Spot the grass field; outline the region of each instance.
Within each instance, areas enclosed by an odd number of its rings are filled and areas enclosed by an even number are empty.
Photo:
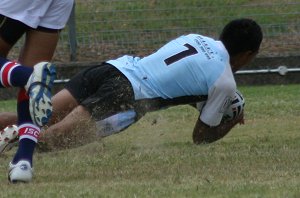
[[[0,156],[0,197],[122,197],[170,197],[174,198],[191,197],[238,198],[242,197],[259,198],[296,198],[300,197],[300,85],[241,87],[239,88],[246,98],[246,124],[242,126],[237,126],[225,137],[216,143],[197,146],[192,143],[191,135],[197,113],[193,108],[182,106],[149,114],[124,132],[81,147],[57,152],[45,153],[36,153],[34,165],[35,169],[35,177],[33,183],[12,185],[7,182],[6,174],[8,164],[14,154],[14,150]],[[0,102],[0,110],[10,110],[14,106],[14,101]]]

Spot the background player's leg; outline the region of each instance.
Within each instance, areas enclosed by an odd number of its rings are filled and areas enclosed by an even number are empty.
[[[52,116],[48,124],[46,125],[50,126],[60,121],[72,111],[78,104],[74,97],[71,94],[67,89],[63,89],[57,93],[52,97],[52,101],[53,109]]]
[[[90,113],[83,106],[79,105],[70,113],[63,119],[59,122],[51,126],[45,131],[41,133],[40,140],[46,143],[48,147],[49,145],[51,150],[67,148],[79,146],[90,142],[94,141],[96,137],[96,133],[95,124],[91,117]]]
[[[13,112],[1,112],[0,115],[0,130],[4,129],[6,126],[16,124],[17,122],[17,114]]]

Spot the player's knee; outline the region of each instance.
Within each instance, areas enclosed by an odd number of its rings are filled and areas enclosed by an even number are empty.
[[[85,118],[89,119],[91,116],[91,114],[87,108],[81,105],[77,106],[75,110],[76,114],[81,116],[83,119]]]

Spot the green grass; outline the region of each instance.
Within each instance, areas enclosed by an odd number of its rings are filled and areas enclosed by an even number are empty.
[[[9,111],[11,111],[15,112],[16,110],[16,101],[8,100],[3,100],[5,101],[1,101],[0,106],[0,112]]]
[[[8,184],[6,177],[7,165],[11,159],[15,150],[11,151],[0,157],[0,188],[1,192],[0,197],[152,197],[195,197],[238,198],[242,197],[265,198],[295,198],[300,197],[300,136],[299,132],[300,124],[300,85],[279,86],[239,87],[246,99],[246,124],[235,128],[225,137],[216,143],[197,146],[192,143],[191,135],[197,113],[193,108],[182,106],[148,114],[140,121],[122,133],[76,148],[57,152],[45,153],[36,153],[34,162],[35,170],[35,177],[33,183],[14,185]],[[8,110],[2,105],[8,106],[6,102],[0,102],[1,110]]]

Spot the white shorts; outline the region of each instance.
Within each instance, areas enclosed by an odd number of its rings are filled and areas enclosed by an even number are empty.
[[[73,7],[74,0],[0,0],[0,14],[4,15],[7,17],[20,21],[25,24],[35,29],[39,26],[52,29],[63,29],[67,22]]]

